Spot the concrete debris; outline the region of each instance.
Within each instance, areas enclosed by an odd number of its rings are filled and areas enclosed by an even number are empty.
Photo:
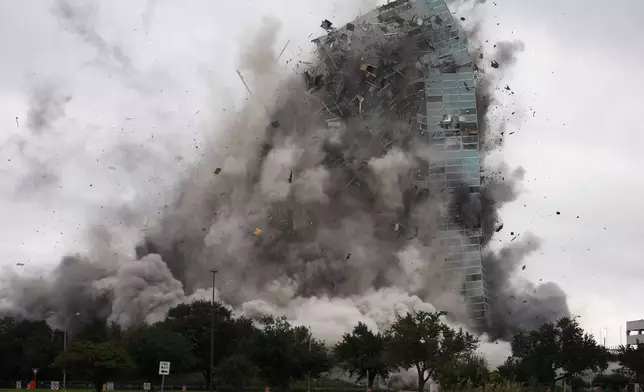
[[[496,231],[497,233],[501,231],[503,229],[504,225],[502,224],[501,224],[495,229],[495,233]]]
[[[218,168],[215,169],[214,173],[215,175],[219,174],[222,170],[222,169],[218,167]]]
[[[499,64],[496,60],[492,60],[491,62],[491,66],[496,69],[499,68]]]
[[[325,19],[321,24],[321,28],[322,28],[328,31],[329,30],[331,29],[332,25],[332,23],[328,20]]]
[[[526,269],[526,265],[523,265],[522,268],[522,270],[525,270]]]

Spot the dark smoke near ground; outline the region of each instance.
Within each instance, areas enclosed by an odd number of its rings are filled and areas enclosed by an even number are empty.
[[[252,94],[243,109],[216,129],[203,159],[176,185],[174,202],[163,207],[160,223],[149,230],[134,252],[123,251],[106,228],[91,231],[92,247],[88,255],[66,257],[48,279],[13,279],[0,290],[0,306],[21,316],[50,318],[58,323],[60,315],[81,313],[82,317],[99,316],[124,326],[160,320],[172,305],[209,295],[211,283],[210,269],[219,269],[217,288],[219,299],[252,318],[275,312],[309,325],[327,339],[336,339],[360,319],[375,329],[391,323],[397,313],[413,309],[448,309],[452,322],[468,325],[460,280],[445,272],[446,250],[431,240],[438,230],[438,220],[455,206],[463,227],[481,219],[486,246],[494,234],[500,206],[516,198],[515,184],[521,180],[522,171],[489,175],[480,200],[472,199],[469,194],[431,195],[413,183],[413,174],[440,158],[440,153],[418,142],[420,129],[415,117],[423,103],[424,88],[419,50],[429,50],[436,33],[418,25],[411,15],[400,14],[396,24],[416,29],[415,34],[393,34],[372,23],[355,24],[349,47],[344,34],[329,35],[340,43],[329,53],[320,48],[320,63],[299,62],[297,76],[288,75],[276,60],[281,44],[275,43],[279,24],[268,20],[242,58],[242,72]],[[523,257],[538,246],[536,239],[523,239],[497,252],[487,252],[485,262],[497,308],[489,335],[502,339],[518,328],[535,325],[569,313],[564,293],[555,285],[514,284],[513,279]],[[127,57],[110,46],[85,25],[78,13],[63,6],[60,11],[115,67],[127,66]],[[494,103],[492,90],[483,73],[478,88],[483,133],[487,132],[486,112]],[[440,66],[451,70],[455,65],[447,62]]]

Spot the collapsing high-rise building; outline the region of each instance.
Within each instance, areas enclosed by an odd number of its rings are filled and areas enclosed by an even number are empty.
[[[305,74],[310,92],[321,88],[324,82],[327,92],[326,103],[322,100],[328,124],[332,127],[354,115],[368,118],[369,127],[378,132],[386,122],[392,130],[382,134],[382,145],[418,143],[433,150],[432,159],[421,162],[410,176],[416,188],[449,201],[449,206],[439,218],[439,230],[427,241],[436,241],[448,249],[447,268],[462,279],[461,293],[466,299],[469,315],[474,325],[483,328],[489,324],[492,301],[488,293],[481,254],[481,222],[478,216],[468,216],[462,205],[465,201],[470,205],[479,203],[481,179],[480,137],[476,102],[474,62],[468,51],[465,35],[450,13],[444,0],[398,0],[389,3],[337,29],[326,19],[321,25],[329,34],[315,40],[321,62]]]

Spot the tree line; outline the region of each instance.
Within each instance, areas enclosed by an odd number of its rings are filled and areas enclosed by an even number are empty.
[[[308,327],[291,325],[285,318],[265,318],[259,325],[244,317],[234,317],[231,310],[222,304],[205,301],[196,301],[171,308],[162,322],[150,325],[141,325],[124,330],[99,318],[85,320],[69,337],[67,350],[63,352],[62,332],[50,329],[44,321],[21,320],[9,317],[0,318],[0,380],[22,380],[30,378],[33,368],[39,368],[39,379],[60,380],[61,368],[66,368],[69,379],[91,381],[99,392],[104,382],[135,378],[143,382],[157,382],[159,361],[171,361],[173,374],[200,373],[208,386],[211,377],[216,386],[225,386],[242,390],[252,382],[258,382],[285,390],[300,380],[324,378],[333,368],[341,368],[357,382],[365,382],[371,388],[376,378],[386,380],[397,371],[412,369],[417,375],[417,390],[422,392],[430,379],[438,382],[443,389],[450,390],[468,388],[503,381],[554,385],[557,381],[564,380],[573,387],[583,373],[604,371],[612,360],[622,363],[622,371],[617,375],[599,377],[602,385],[616,388],[632,381],[644,381],[644,347],[622,347],[615,357],[582,331],[575,318],[563,318],[553,323],[544,323],[538,330],[518,332],[511,341],[512,354],[501,367],[492,371],[483,357],[477,353],[479,339],[463,329],[455,329],[443,322],[444,312],[417,311],[398,316],[393,324],[383,332],[373,331],[360,322],[333,347],[312,335]],[[211,308],[214,312],[215,346],[212,373],[210,366]]]

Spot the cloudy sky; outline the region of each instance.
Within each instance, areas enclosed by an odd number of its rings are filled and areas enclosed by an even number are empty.
[[[175,182],[188,165],[209,152],[202,148],[204,139],[217,134],[219,121],[243,103],[245,91],[235,71],[239,66],[238,55],[266,16],[282,21],[279,43],[289,43],[282,58],[284,62],[309,53],[309,35],[322,33],[318,26],[323,18],[341,23],[374,6],[375,0],[333,1],[329,0],[153,1],[114,0],[100,2],[0,1],[0,176],[0,273],[44,274],[67,252],[87,252],[92,240],[86,227],[102,223],[121,234],[112,241],[128,250],[140,236],[140,231],[155,221]],[[521,197],[503,209],[504,229],[499,236],[500,244],[511,239],[510,232],[536,234],[544,241],[541,250],[529,258],[523,275],[532,280],[554,280],[567,291],[572,309],[588,331],[608,328],[608,345],[620,344],[619,330],[626,320],[644,317],[638,306],[644,290],[637,279],[644,274],[644,265],[638,261],[636,223],[643,214],[636,205],[644,184],[637,171],[644,159],[637,149],[641,125],[630,116],[642,100],[643,82],[638,72],[644,52],[635,27],[644,11],[644,3],[637,0],[614,0],[609,7],[599,1],[563,0],[489,0],[464,14],[468,25],[482,19],[481,39],[489,52],[499,40],[522,40],[526,47],[512,71],[494,79],[505,107],[496,117],[508,120],[504,150],[496,154],[514,167],[520,165],[527,169]]]

